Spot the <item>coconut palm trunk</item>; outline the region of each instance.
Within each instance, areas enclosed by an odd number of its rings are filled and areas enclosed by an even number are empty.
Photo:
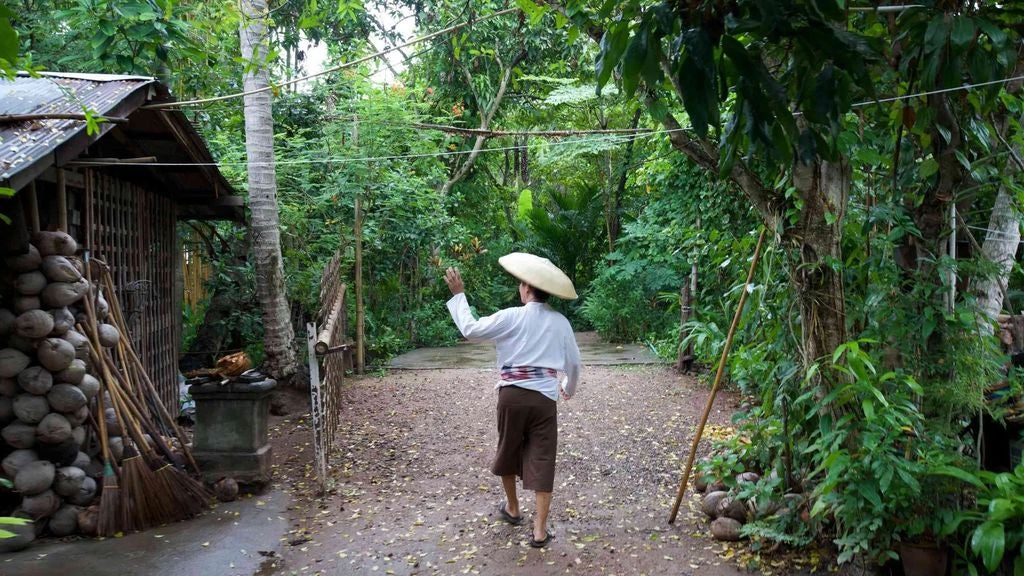
[[[286,297],[281,253],[273,144],[273,122],[270,90],[244,96],[244,111],[248,168],[251,241],[256,268],[256,288],[264,325],[265,371],[279,381],[288,381],[296,370],[294,336]],[[267,54],[268,50],[268,32],[266,22],[268,13],[266,0],[243,0],[241,4],[243,17],[240,26],[241,53],[246,64],[244,75],[244,88],[247,93],[268,86]]]

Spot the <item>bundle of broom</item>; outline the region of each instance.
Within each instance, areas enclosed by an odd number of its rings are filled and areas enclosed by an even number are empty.
[[[123,337],[118,342],[116,350],[121,363],[120,368],[111,351],[105,350],[100,344],[96,313],[91,292],[85,300],[87,327],[82,331],[88,336],[92,364],[101,372],[103,389],[99,397],[101,413],[104,399],[108,399],[117,421],[128,434],[119,475],[114,474],[114,465],[106,441],[104,418],[99,417],[101,444],[107,464],[104,477],[104,488],[100,503],[98,530],[101,535],[110,535],[118,532],[144,529],[193,516],[208,506],[213,497],[201,484],[173,465],[176,457],[163,440],[160,427],[154,424],[148,405],[155,405],[161,413],[163,429],[176,425],[167,413],[134,350],[126,343],[128,335],[113,288],[108,269],[100,263],[99,269],[108,292],[114,319]],[[190,463],[194,463],[180,430],[176,430],[181,447]],[[86,265],[86,272],[91,281],[93,262]],[[163,457],[157,454],[150,441],[162,452]]]

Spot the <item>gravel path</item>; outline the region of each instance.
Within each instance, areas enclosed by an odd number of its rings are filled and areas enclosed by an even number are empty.
[[[393,372],[383,377],[369,376],[346,380],[342,421],[328,495],[316,498],[308,420],[299,410],[271,422],[279,485],[292,493],[291,528],[281,556],[266,564],[261,574],[610,574],[672,574],[713,576],[743,573],[719,555],[726,547],[709,539],[704,521],[687,500],[675,525],[666,524],[691,435],[707,396],[707,389],[661,366],[587,367],[575,399],[560,403],[558,469],[550,519],[557,539],[544,551],[528,547],[529,523],[513,528],[497,519],[493,509],[502,498],[499,480],[488,472],[495,442],[493,370],[462,369]],[[725,425],[736,400],[728,394],[719,397],[710,422]],[[520,494],[525,516],[532,521],[533,493]]]

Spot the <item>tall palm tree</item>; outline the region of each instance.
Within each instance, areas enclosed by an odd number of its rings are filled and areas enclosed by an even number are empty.
[[[293,332],[285,290],[280,240],[273,142],[273,122],[270,91],[244,95],[244,111],[248,168],[251,243],[256,267],[256,288],[264,325],[265,371],[280,381],[289,381],[296,371],[296,358]],[[245,62],[244,87],[246,93],[269,86],[266,62],[269,42],[266,19],[269,18],[266,0],[243,0],[240,28],[241,53]]]

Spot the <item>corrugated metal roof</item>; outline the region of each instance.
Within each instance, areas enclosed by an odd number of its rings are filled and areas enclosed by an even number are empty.
[[[13,80],[0,80],[0,114],[45,114],[50,113],[81,114],[85,108],[106,115],[131,93],[156,81],[151,78],[129,78],[113,76],[111,80],[99,80],[100,75],[88,75],[93,79],[71,78],[51,74],[41,78],[19,77]],[[86,125],[84,121],[54,119],[0,124],[0,180],[8,180],[20,171],[32,165],[55,150],[58,146],[80,132],[85,132]]]

